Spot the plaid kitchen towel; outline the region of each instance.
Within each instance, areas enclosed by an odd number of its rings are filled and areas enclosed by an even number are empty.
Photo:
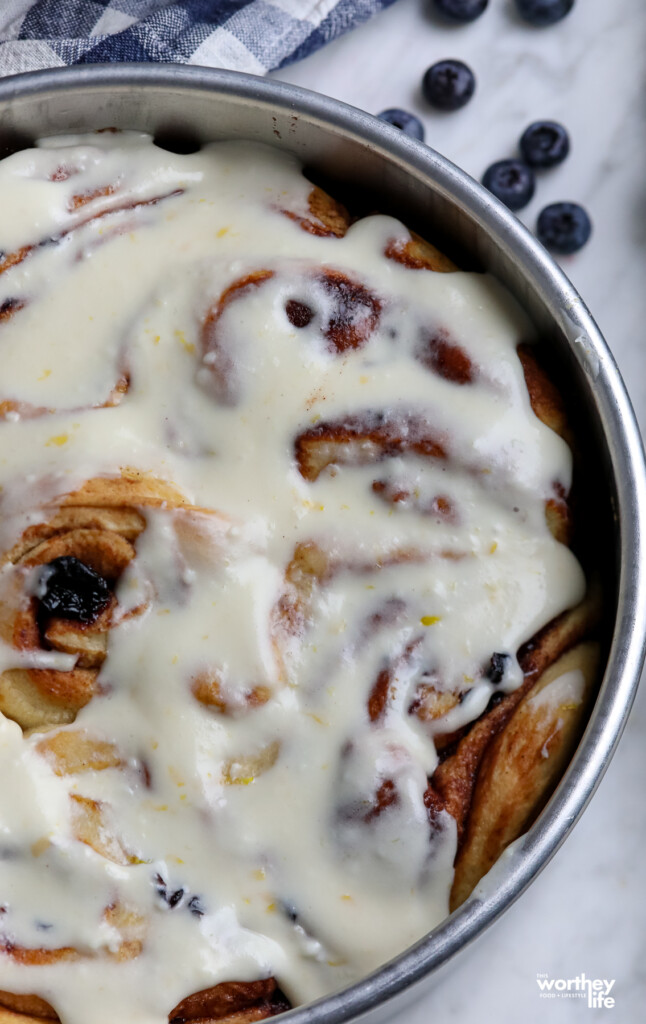
[[[307,56],[339,34],[346,32],[395,0],[0,0],[0,76],[48,67],[117,61],[177,62],[222,67],[261,74]]]

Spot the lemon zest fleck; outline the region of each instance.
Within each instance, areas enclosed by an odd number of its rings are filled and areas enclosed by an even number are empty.
[[[64,434],[56,435],[50,438],[46,443],[46,447],[55,446],[60,447],[67,443],[69,439],[69,435],[65,432]]]
[[[232,777],[230,773],[226,771],[224,778],[225,783],[232,785],[248,785],[255,781],[255,777],[251,776],[243,777],[244,776],[236,777]]]
[[[427,626],[431,626],[441,621],[441,617],[434,615],[426,615],[421,617],[420,621],[422,625]]]
[[[313,719],[314,721],[323,726],[327,726],[329,723],[315,713],[311,712],[306,712],[307,716]]]
[[[195,345],[187,340],[183,331],[177,329],[174,333],[175,337],[186,351],[191,355],[195,350]]]

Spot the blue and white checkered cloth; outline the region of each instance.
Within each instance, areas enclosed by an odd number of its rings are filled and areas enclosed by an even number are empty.
[[[48,67],[117,61],[177,62],[222,67],[261,74],[307,56],[326,43],[391,4],[395,0],[0,0],[0,76]]]

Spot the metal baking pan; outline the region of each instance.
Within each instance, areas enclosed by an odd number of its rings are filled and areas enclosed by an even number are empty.
[[[217,139],[250,139],[291,151],[321,180],[336,182],[336,194],[348,188],[379,210],[397,215],[467,264],[493,272],[528,311],[560,367],[581,433],[590,440],[597,498],[605,509],[599,547],[606,550],[605,612],[608,625],[608,656],[604,678],[583,739],[556,792],[530,831],[510,847],[469,899],[457,912],[408,950],[352,987],[290,1012],[284,1019],[292,1024],[339,1024],[359,1018],[374,1022],[387,1019],[431,986],[438,973],[517,899],[559,847],[587,805],[607,766],[622,732],[637,688],[642,663],[646,628],[646,474],[642,446],[632,408],[612,356],[583,301],[552,259],[511,213],[465,173],[432,150],[362,111],[304,89],[233,72],[185,66],[112,64],[42,71],[0,81],[0,156],[25,147],[39,136],[111,126],[149,131],[162,143],[186,149]]]

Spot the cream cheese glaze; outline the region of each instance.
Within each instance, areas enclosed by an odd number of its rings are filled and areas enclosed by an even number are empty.
[[[308,1001],[359,978],[422,936],[446,915],[457,836],[450,816],[430,822],[423,795],[437,761],[433,732],[449,732],[480,715],[496,687],[485,675],[493,652],[514,652],[544,624],[583,597],[584,576],[572,552],[553,538],[545,523],[545,501],[570,485],[570,449],[533,414],[516,348],[532,328],[509,296],[486,274],[419,272],[385,257],[388,243],[409,238],[405,227],[387,216],[371,216],[352,225],[344,237],[316,237],[282,211],[306,208],[310,187],[293,158],[252,144],[218,143],[186,157],[163,152],[138,132],[49,139],[0,163],[0,249],[30,252],[0,275],[0,308],[16,311],[1,324],[0,461],[2,551],[45,515],[44,506],[94,477],[136,469],[173,482],[199,510],[147,509],[135,556],[117,586],[118,611],[101,674],[102,687],[70,727],[116,745],[122,766],[60,777],[39,749],[43,733],[28,734],[0,715],[0,756],[5,784],[0,791],[0,925],[6,945],[80,951],[81,959],[28,967],[0,954],[0,989],[43,995],[68,1024],[161,1024],[182,997],[220,982],[274,976],[293,1003]],[[440,456],[401,446],[384,457],[365,440],[357,457],[308,475],[298,460],[297,440],[322,424],[374,422],[411,439],[431,436]],[[323,553],[325,569],[305,596],[299,627],[276,642],[276,609],[290,596],[289,567],[299,549]],[[369,293],[355,317],[366,343],[337,352],[329,340],[340,310],[320,268],[343,273]],[[72,796],[104,802],[119,855],[110,861],[74,836]],[[419,359],[419,346],[430,333],[457,343],[475,368],[467,384],[448,379]],[[132,959],[114,959],[122,937],[104,911],[118,903],[141,918],[142,952]],[[426,722],[410,712],[417,688],[424,683],[462,696],[444,718]],[[6,643],[0,652],[1,668],[27,663],[71,668],[67,654],[14,652]],[[195,679],[216,672],[229,710],[205,706],[195,698]],[[260,271],[270,273],[223,305],[214,327],[212,312],[230,285]],[[385,708],[369,714],[374,683],[385,669],[392,679]],[[500,689],[517,687],[523,674],[512,656]],[[285,312],[290,301],[310,311],[299,326]],[[105,406],[121,378],[129,383],[117,405]],[[250,707],[244,696],[262,686],[266,702]],[[129,618],[126,611],[144,603],[145,613]]]

